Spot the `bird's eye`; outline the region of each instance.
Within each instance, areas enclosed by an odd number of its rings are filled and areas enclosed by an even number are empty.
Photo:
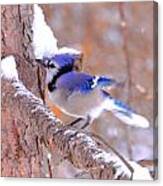
[[[52,63],[48,66],[50,66],[50,68],[55,68],[55,67],[54,63]]]
[[[55,68],[56,67],[54,63],[52,62],[54,61],[48,60],[47,65],[48,68]]]

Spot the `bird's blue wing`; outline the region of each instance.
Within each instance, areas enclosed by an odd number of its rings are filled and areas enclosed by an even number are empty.
[[[92,76],[88,74],[85,73],[72,71],[72,72],[67,73],[63,75],[57,80],[56,87],[60,88],[65,89],[72,92],[75,91],[80,91],[82,93],[88,93],[92,91],[96,88],[98,87],[109,86],[116,82],[115,81],[115,80],[108,78],[100,76]]]
[[[58,79],[56,83],[56,87],[60,89],[64,89],[71,92],[78,91],[85,93],[91,91],[91,82],[93,77],[89,75],[84,73],[80,73],[73,71],[68,73],[67,73],[63,75]]]

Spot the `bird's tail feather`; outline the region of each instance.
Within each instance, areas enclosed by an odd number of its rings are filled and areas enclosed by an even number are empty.
[[[149,123],[147,119],[145,117],[135,113],[128,105],[121,101],[113,98],[109,95],[108,95],[104,104],[104,109],[110,111],[119,119],[125,123],[132,126],[145,128],[149,127]]]
[[[113,114],[122,121],[127,124],[132,126],[144,128],[148,128],[149,127],[149,123],[147,119],[143,116],[135,113],[131,113],[131,114],[132,115],[128,116],[122,112],[120,111],[113,111]]]

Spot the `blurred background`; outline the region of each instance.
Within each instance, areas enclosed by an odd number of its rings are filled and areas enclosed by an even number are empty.
[[[124,86],[112,91],[112,95],[126,102],[139,113],[145,116],[150,122],[150,128],[146,129],[131,127],[124,124],[116,118],[111,113],[104,113],[89,127],[91,131],[101,136],[122,155],[132,160],[153,160],[153,127],[154,119],[153,115],[154,111],[153,104],[153,83],[153,72],[155,65],[153,49],[153,2],[128,2],[124,3],[84,3],[66,4],[42,5],[48,25],[52,28],[60,46],[66,46],[78,49],[84,53],[83,70],[92,74],[103,75],[114,77],[117,81],[124,82]],[[58,177],[73,177],[78,172],[67,162],[63,162],[58,168]],[[56,114],[66,123],[68,123],[74,119],[69,117],[68,117],[55,109]]]

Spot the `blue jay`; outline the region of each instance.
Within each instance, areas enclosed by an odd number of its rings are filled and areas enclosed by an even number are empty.
[[[47,70],[47,75],[46,82],[48,86],[48,90],[49,96],[52,102],[56,105],[67,115],[72,116],[76,118],[72,124],[74,124],[82,120],[86,120],[85,124],[83,128],[90,123],[95,119],[98,118],[103,111],[108,111],[112,112],[115,116],[123,122],[129,125],[134,126],[141,127],[145,128],[149,126],[148,120],[144,117],[138,114],[126,104],[121,101],[114,98],[108,93],[104,91],[103,87],[107,87],[116,86],[117,82],[113,79],[109,77],[91,75],[83,72],[79,72],[76,68],[76,62],[82,59],[82,54],[65,53],[61,53],[50,57],[44,57],[40,62]]]

